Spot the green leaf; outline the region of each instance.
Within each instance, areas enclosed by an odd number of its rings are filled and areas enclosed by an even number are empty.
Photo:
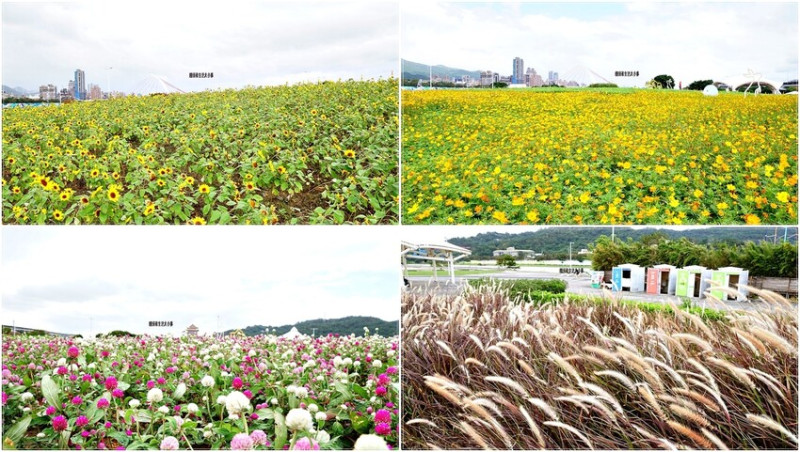
[[[42,392],[49,405],[56,407],[61,407],[59,395],[60,391],[58,384],[48,375],[45,375],[42,380],[41,385]]]
[[[27,430],[31,422],[32,416],[27,416],[15,424],[9,429],[7,430],[5,435],[4,440],[9,440],[15,444],[23,437]],[[6,447],[5,443],[3,447]]]
[[[259,419],[273,419],[275,414],[274,413],[272,409],[261,409],[256,412],[256,413],[259,417]]]
[[[344,222],[344,214],[345,213],[340,210],[335,210],[332,212],[335,222],[336,220],[336,223],[340,224]]]
[[[371,422],[372,422],[370,418],[366,416],[351,415],[351,420],[354,430],[362,434],[369,433],[370,427]]]
[[[275,425],[275,433],[274,450],[282,450],[287,440],[288,434],[287,429],[285,424],[285,420],[283,415],[279,413],[274,413]]]

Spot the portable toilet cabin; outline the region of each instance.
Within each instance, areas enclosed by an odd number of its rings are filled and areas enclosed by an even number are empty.
[[[638,292],[644,292],[645,284],[645,270],[643,267],[633,264],[623,264],[612,268],[612,290],[615,291]]]
[[[736,267],[724,267],[712,272],[711,280],[723,287],[728,287],[738,292],[737,295],[731,294],[715,288],[711,286],[711,295],[723,301],[746,301],[747,297],[747,290],[737,287],[737,284],[748,284],[749,271]]]
[[[661,264],[647,269],[646,288],[646,292],[650,294],[655,294],[674,295],[676,291],[677,273],[677,268],[674,266],[665,264]]]
[[[591,287],[596,289],[601,288],[603,283],[604,277],[604,271],[589,271]]]
[[[712,271],[702,266],[687,266],[676,271],[676,288],[675,295],[682,297],[703,298],[705,290],[709,287],[710,283],[707,281],[711,279]]]

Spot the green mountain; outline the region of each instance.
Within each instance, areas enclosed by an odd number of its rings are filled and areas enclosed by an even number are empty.
[[[385,321],[374,317],[351,316],[337,319],[318,319],[305,321],[292,325],[273,326],[255,325],[241,329],[248,336],[253,336],[264,333],[266,329],[270,332],[275,329],[275,334],[281,335],[290,331],[295,326],[300,333],[308,335],[325,336],[329,334],[349,335],[354,334],[358,336],[363,336],[365,327],[369,328],[371,334],[375,334],[377,328],[379,334],[386,337],[394,336],[399,334],[399,321]],[[235,330],[229,330],[224,333],[228,334]]]
[[[600,236],[611,236],[611,227],[571,227],[567,228],[547,228],[532,232],[516,233],[504,233],[492,232],[482,233],[472,237],[448,239],[448,242],[471,250],[473,259],[492,259],[492,251],[511,247],[530,250],[550,256],[563,258],[569,251],[569,243],[572,242],[573,257],[582,248],[588,248]],[[771,242],[777,230],[777,240],[782,241],[784,237],[784,227],[727,227],[695,228],[683,230],[675,230],[650,228],[636,229],[625,227],[615,227],[615,239],[625,240],[629,238],[636,240],[644,236],[656,233],[663,234],[672,240],[684,237],[690,240],[702,244],[715,242],[742,243],[749,241],[758,242],[766,240]],[[797,244],[797,228],[791,226],[786,232],[787,241]]]
[[[429,79],[431,71],[434,76],[449,77],[459,77],[467,75],[473,78],[480,78],[480,70],[472,71],[444,66],[442,65],[436,65],[431,68],[427,65],[402,59],[401,63],[402,79]]]

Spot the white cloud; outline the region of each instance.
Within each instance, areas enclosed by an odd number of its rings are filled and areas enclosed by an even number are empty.
[[[514,4],[437,3],[423,7],[404,5],[401,9],[401,57],[425,64],[439,64],[471,70],[492,70],[509,76],[514,56],[523,57],[526,67],[532,67],[545,76],[551,69],[564,75],[579,66],[587,67],[611,79],[616,70],[640,70],[640,78],[612,80],[624,85],[640,85],[657,74],[668,73],[685,84],[698,79],[714,78],[719,80],[739,76],[749,68],[762,72],[765,78],[780,82],[797,78],[798,7],[796,3],[666,3],[635,2],[630,4],[595,3],[590,5]]]
[[[3,3],[3,84],[35,89],[41,84],[54,83],[62,89],[72,77],[76,68],[84,69],[88,82],[128,91],[136,88],[151,74],[161,75],[186,91],[305,81],[388,77],[397,70],[399,31],[398,4],[393,2],[238,2],[230,4],[215,2],[152,2],[127,0],[122,2]],[[188,79],[188,72],[214,72],[214,79]]]

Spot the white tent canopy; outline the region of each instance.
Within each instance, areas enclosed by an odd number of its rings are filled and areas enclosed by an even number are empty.
[[[472,254],[470,250],[446,242],[438,243],[429,243],[417,244],[406,241],[401,241],[401,253],[403,269],[403,275],[407,275],[407,259],[412,259],[429,261],[435,264],[437,262],[447,262],[448,266],[448,272],[450,276],[451,282],[455,283],[455,278],[454,263]],[[436,267],[434,264],[434,277],[436,277]]]
[[[293,339],[295,338],[305,336],[299,332],[296,327],[292,327],[292,329],[288,332],[280,336],[282,338]]]

